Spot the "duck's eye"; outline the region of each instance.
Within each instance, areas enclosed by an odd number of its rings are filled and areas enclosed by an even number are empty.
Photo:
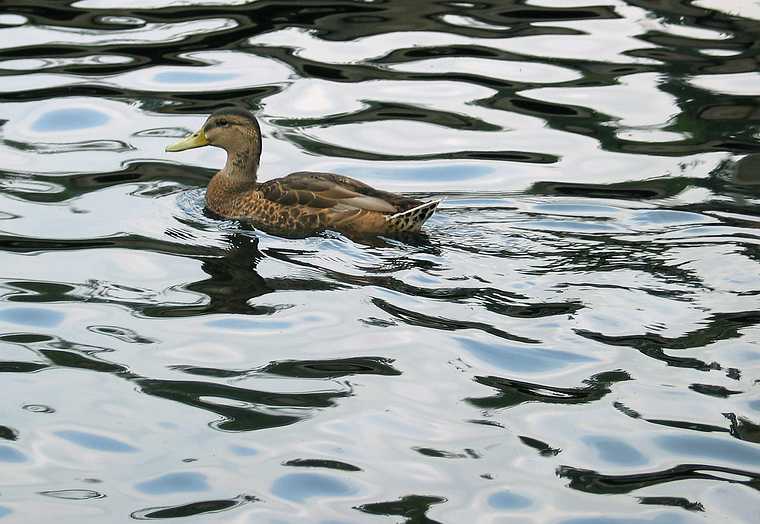
[[[217,126],[222,127],[226,127],[230,124],[229,123],[228,121],[224,119],[221,119],[217,121]]]

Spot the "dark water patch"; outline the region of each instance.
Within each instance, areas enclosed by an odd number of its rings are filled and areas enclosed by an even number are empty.
[[[589,118],[590,112],[582,108],[559,104],[514,97],[503,101],[500,100],[490,105],[503,108],[513,107],[520,112],[541,116],[562,117],[576,117]]]
[[[282,463],[286,466],[310,468],[322,468],[343,471],[362,471],[362,469],[354,465],[339,461],[324,459],[294,459]]]
[[[737,368],[730,368],[726,369],[726,377],[737,381],[741,380],[742,373],[740,372],[742,371]]]
[[[67,298],[67,294],[75,290],[75,287],[66,284],[51,282],[8,281],[0,281],[2,287],[10,290],[12,294],[6,295],[5,300],[12,302],[34,302],[43,303],[65,301]]]
[[[0,336],[0,340],[13,344],[36,344],[42,342],[50,342],[56,340],[56,338],[49,335],[44,335],[37,333],[5,333]]]
[[[672,181],[668,181],[670,188],[652,186],[639,183],[635,186],[631,184],[622,184],[608,185],[581,183],[566,183],[545,181],[534,183],[530,191],[535,194],[566,196],[579,196],[595,198],[647,199],[668,197],[681,192],[685,185],[673,187]]]
[[[584,308],[582,304],[573,302],[565,303],[558,303],[544,302],[536,304],[519,304],[509,303],[503,300],[496,292],[482,298],[483,304],[485,308],[492,312],[516,318],[537,318],[548,317],[558,315],[571,315]]]
[[[52,414],[56,412],[54,408],[46,405],[40,404],[26,404],[22,406],[22,409],[35,413]]]
[[[117,326],[107,325],[92,325],[87,327],[88,330],[94,333],[111,337],[126,343],[135,344],[152,344],[157,342],[155,340],[142,336],[130,329]]]
[[[194,502],[175,506],[169,506],[148,508],[133,512],[130,516],[137,520],[166,519],[170,519],[195,516],[204,514],[217,513],[229,510],[250,502],[256,502],[260,500],[255,497],[246,495],[241,495],[231,499],[223,499]]]
[[[638,144],[622,143],[620,147],[621,151],[636,154],[666,155],[675,156],[681,156],[688,153],[709,152],[729,152],[735,154],[744,154],[748,153],[755,154],[760,152],[760,146],[750,140],[752,138],[747,136],[745,140],[707,140],[697,143],[684,143],[662,144],[653,145],[649,144]]]
[[[303,135],[289,134],[288,138],[302,149],[313,154],[325,154],[329,151],[344,158],[369,161],[373,160],[394,161],[455,160],[489,160],[511,162],[522,162],[540,164],[551,164],[559,162],[559,156],[532,151],[516,151],[512,150],[492,151],[488,150],[468,151],[439,152],[427,154],[418,154],[396,155],[354,149],[333,144],[327,146],[322,142],[315,140]]]
[[[568,466],[560,466],[557,470],[557,475],[570,480],[569,487],[583,492],[608,495],[615,494],[626,494],[640,489],[667,483],[685,480],[706,480],[742,484],[757,490],[759,485],[760,475],[749,471],[702,464],[684,464],[671,468],[647,473],[624,475],[604,475],[592,470],[579,469]]]
[[[7,440],[13,441],[17,440],[19,435],[18,431],[13,428],[4,425],[0,425],[0,438]]]
[[[689,368],[703,371],[719,370],[723,367],[717,362],[708,363],[695,357],[682,357],[666,353],[663,348],[671,347],[666,338],[657,334],[649,333],[645,335],[629,336],[610,336],[578,330],[577,334],[586,338],[612,346],[619,346],[632,347],[647,356],[664,362],[671,366],[685,368]],[[721,330],[721,336],[726,335]],[[687,349],[682,346],[677,349]]]
[[[8,371],[24,372],[28,369],[33,371],[54,366],[110,373],[129,378],[133,377],[128,368],[108,361],[96,355],[103,353],[108,353],[114,350],[97,346],[84,345],[55,337],[39,336],[32,334],[14,334],[0,337],[0,339],[29,350],[47,359],[48,364],[17,363],[15,368],[8,362],[3,363],[8,366]]]
[[[600,400],[612,391],[609,387],[618,382],[631,380],[630,376],[625,371],[609,371],[594,375],[583,381],[587,386],[574,388],[558,387],[493,376],[476,376],[474,380],[478,383],[495,389],[499,392],[490,397],[468,398],[467,401],[479,408],[490,409],[499,409],[513,407],[526,402],[539,402],[551,404],[583,404]]]
[[[48,368],[48,365],[28,362],[8,361],[2,361],[0,364],[0,373],[33,373]]]
[[[372,299],[373,304],[392,315],[406,324],[423,327],[448,331],[454,331],[470,329],[479,330],[507,340],[528,344],[535,344],[539,341],[514,335],[484,323],[429,316],[418,312],[411,311],[378,298]]]
[[[116,153],[122,153],[135,150],[134,148],[125,142],[116,140],[92,140],[72,142],[44,142],[28,143],[10,140],[3,140],[1,143],[13,148],[28,152],[34,152],[38,154],[58,154],[70,152],[80,152],[84,151],[101,152],[106,151]],[[49,132],[55,132],[55,130],[50,130]]]
[[[169,98],[170,105],[165,111],[169,113],[184,114],[211,113],[219,109],[231,107],[255,108],[257,104],[251,100],[263,99],[273,95],[280,91],[280,86],[264,86],[255,88],[235,89],[217,92],[205,92],[189,94],[175,94]]]
[[[68,500],[84,500],[105,498],[105,495],[96,491],[80,489],[70,489],[66,490],[60,490],[44,491],[40,492],[41,495],[53,498]]]
[[[31,53],[44,63],[45,72],[78,75],[114,75],[126,72],[137,67],[148,64],[148,60],[143,57],[133,56],[123,51],[118,54],[93,54],[87,51],[83,52],[72,49],[68,51],[58,48],[48,53],[45,52],[45,46],[36,46]],[[51,55],[56,57],[50,60]],[[0,77],[4,73],[0,72]]]
[[[455,452],[431,448],[419,447],[415,447],[414,450],[420,454],[428,457],[437,458],[457,459],[476,458],[480,458],[479,454],[473,450],[467,449],[462,452]]]
[[[33,254],[42,252],[69,251],[76,251],[103,248],[119,248],[145,250],[151,252],[170,254],[190,254],[201,255],[216,252],[213,248],[206,248],[177,243],[172,243],[157,239],[152,239],[135,235],[123,236],[116,236],[90,240],[29,238],[13,236],[0,235],[0,247],[5,251],[24,254]]]
[[[580,20],[599,19],[619,18],[619,16],[612,8],[601,6],[600,7],[579,9],[575,8],[555,8],[551,7],[530,9],[522,8],[515,8],[505,11],[501,11],[500,15],[508,21],[545,22],[554,21]]]
[[[735,339],[741,337],[741,329],[754,326],[760,323],[760,313],[753,311],[743,311],[739,312],[714,314],[704,322],[705,327],[694,330],[681,337],[670,338],[655,334],[648,334],[644,336],[616,337],[606,337],[605,343],[612,345],[625,345],[639,349],[647,349],[655,345],[670,349],[685,349],[696,348],[720,341]]]
[[[695,384],[690,384],[689,388],[695,392],[710,396],[721,398],[727,398],[731,395],[741,394],[744,391],[731,390],[723,386],[711,384]]]
[[[260,372],[286,377],[314,378],[323,379],[339,378],[354,375],[365,375],[398,376],[402,373],[392,365],[395,360],[379,357],[352,357],[353,358],[317,361],[281,361],[273,362],[261,368]]]
[[[435,505],[445,503],[446,499],[441,497],[416,495],[407,495],[395,501],[372,503],[359,506],[354,508],[362,512],[373,515],[392,516],[398,516],[404,518],[404,524],[439,524],[441,522],[430,518],[425,514]]]
[[[701,502],[693,502],[685,498],[679,497],[660,497],[654,496],[652,497],[639,497],[639,503],[643,505],[669,506],[682,508],[689,511],[704,512],[705,509]]]
[[[511,162],[521,162],[539,164],[551,164],[559,162],[559,157],[553,155],[543,154],[537,152],[515,151],[476,151],[472,152],[439,154],[440,158],[453,159],[459,158],[475,160],[487,160]],[[424,158],[436,158],[432,156]]]
[[[475,424],[481,425],[501,428],[505,428],[505,426],[497,421],[485,419],[478,419],[474,420],[469,420],[468,422]]]
[[[540,455],[546,457],[555,456],[561,453],[562,449],[558,448],[553,448],[548,444],[540,440],[530,437],[522,435],[518,437],[521,442],[527,446],[532,448],[538,451]]]
[[[627,416],[634,419],[638,419],[642,418],[641,413],[619,401],[615,401],[612,405],[617,410]]]
[[[336,116],[333,120],[334,125],[341,125],[390,120],[396,119],[423,122],[464,130],[495,131],[501,130],[498,126],[463,115],[459,114],[420,108],[411,105],[370,102],[365,109],[357,112]],[[307,127],[321,124],[321,119],[300,119],[296,121],[284,120],[273,122],[285,126],[297,125]]]
[[[83,344],[67,340],[59,337],[32,333],[14,333],[6,335],[0,335],[0,339],[9,343],[35,351],[43,351],[52,348],[56,350],[75,351],[89,357],[93,357],[101,353],[109,353],[113,351],[112,349],[105,347]]]
[[[510,54],[497,49],[483,46],[471,45],[449,45],[444,47],[436,46],[408,48],[393,50],[388,54],[383,57],[381,63],[386,64],[403,63],[423,59],[445,57],[464,57],[481,58],[504,59],[515,58],[517,55]]]
[[[746,441],[756,443],[760,443],[760,424],[755,423],[748,418],[731,413],[722,413],[730,422],[730,434],[736,438]]]
[[[652,419],[644,419],[648,422],[668,427],[684,429],[702,432],[729,432],[728,428],[707,424],[703,424],[695,422],[676,420]]]
[[[233,378],[242,377],[248,375],[251,371],[243,370],[245,371],[229,370],[216,368],[179,365],[170,368],[182,372],[192,375],[221,378]]]
[[[225,431],[247,431],[286,426],[297,422],[308,416],[309,411],[333,406],[336,399],[349,396],[350,392],[341,390],[310,393],[278,393],[256,390],[198,381],[175,381],[151,379],[138,379],[137,383],[143,393],[188,405],[220,415],[222,418],[212,423],[212,427]],[[213,402],[216,397],[221,402]]]
[[[39,351],[54,365],[62,367],[82,369],[94,371],[119,374],[128,373],[128,369],[123,366],[73,352],[47,349]]]

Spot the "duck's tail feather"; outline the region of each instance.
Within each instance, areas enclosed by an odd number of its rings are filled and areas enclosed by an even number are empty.
[[[431,217],[443,199],[439,199],[426,202],[408,210],[391,215],[385,217],[388,233],[415,232],[419,231],[423,223]]]

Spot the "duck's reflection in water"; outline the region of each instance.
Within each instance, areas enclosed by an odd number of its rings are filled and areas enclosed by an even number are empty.
[[[264,256],[258,248],[258,238],[244,234],[233,233],[227,236],[228,248],[210,256],[194,257],[201,261],[203,271],[207,274],[208,278],[185,285],[186,290],[204,295],[209,298],[206,303],[198,306],[171,307],[167,308],[159,307],[158,310],[145,313],[160,316],[190,316],[214,313],[252,313],[252,306],[248,303],[251,299],[268,293],[273,290],[256,271],[256,266]]]
[[[228,369],[222,367],[177,365],[169,366],[176,378],[153,378],[119,363],[119,350],[48,336],[16,333],[0,336],[0,342],[29,349],[45,361],[40,363],[6,362],[3,366],[17,372],[33,372],[48,368],[70,368],[98,373],[106,373],[134,383],[142,393],[201,409],[219,416],[208,422],[211,427],[225,431],[250,431],[288,425],[310,417],[316,412],[335,405],[337,399],[353,395],[352,385],[340,378],[362,374],[392,376],[400,374],[390,359],[360,355],[344,358],[272,360],[255,367]],[[342,285],[315,278],[284,276],[265,279],[257,273],[256,266],[264,256],[259,249],[259,240],[249,230],[227,234],[225,247],[217,248],[206,246],[194,250],[163,243],[155,249],[173,251],[176,255],[199,260],[207,278],[187,284],[184,289],[205,296],[202,304],[163,304],[154,298],[150,303],[130,304],[138,318],[187,317],[220,314],[256,315],[267,314],[263,306],[251,305],[251,299],[281,289],[323,290]],[[256,381],[256,387],[244,386],[240,380],[257,378],[278,378],[279,390],[271,391],[261,385],[266,382]],[[130,340],[160,345],[160,341],[139,336],[136,326]],[[110,326],[106,334],[127,332],[118,326]],[[292,387],[282,388],[283,380],[292,380]],[[90,332],[100,332],[101,326],[91,326]],[[185,235],[185,243],[192,243],[192,239]]]
[[[251,229],[228,233],[225,237],[226,248],[214,249],[207,246],[199,248],[197,254],[181,254],[201,261],[201,268],[208,278],[184,285],[185,290],[205,297],[202,304],[154,304],[143,309],[142,314],[151,317],[178,317],[211,314],[270,314],[274,312],[274,307],[253,304],[251,299],[280,290],[302,290],[307,291],[332,290],[356,283],[352,278],[337,271],[323,270],[333,278],[299,277],[293,275],[264,278],[257,272],[256,267],[262,259],[269,257],[297,268],[307,267],[323,271],[319,266],[303,260],[302,256],[311,254],[314,250],[268,248],[264,254],[259,248],[259,239],[250,225]],[[425,233],[406,233],[389,237],[382,237],[373,235],[353,236],[349,239],[362,247],[372,248],[397,247],[401,244],[435,254],[440,252]],[[290,235],[290,239],[304,239],[311,235],[296,236]],[[177,236],[176,232],[167,229],[166,235]],[[267,234],[277,234],[269,230],[261,230]]]

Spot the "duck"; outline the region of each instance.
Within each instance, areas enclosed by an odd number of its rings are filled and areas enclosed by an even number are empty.
[[[262,132],[256,117],[248,110],[236,108],[226,108],[212,112],[199,130],[180,141],[165,148],[167,152],[177,152],[207,146],[217,147],[226,150],[227,156],[225,166],[210,179],[205,196],[207,209],[220,217],[248,222],[257,228],[277,234],[301,236],[328,230],[357,235],[390,235],[419,232],[423,223],[433,215],[441,200],[424,201],[377,189],[351,177],[330,173],[301,171],[263,182],[257,181],[262,148]]]

